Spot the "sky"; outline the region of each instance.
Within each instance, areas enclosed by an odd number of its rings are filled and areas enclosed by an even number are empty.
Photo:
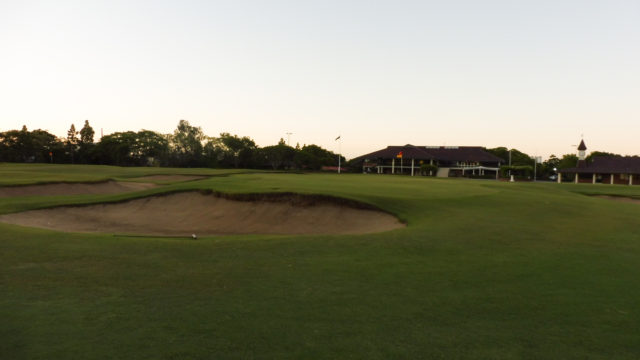
[[[334,1],[330,0],[210,1],[63,1],[0,0],[0,130],[42,128],[63,137],[73,122],[79,129],[87,119],[98,134],[145,129],[171,134],[181,118],[201,128],[211,137],[223,132],[252,137],[260,147],[275,144],[290,133],[290,144],[317,144],[351,158],[392,145],[505,146],[543,157],[575,152],[582,135],[589,149],[632,155],[640,153],[640,0],[433,1]]]

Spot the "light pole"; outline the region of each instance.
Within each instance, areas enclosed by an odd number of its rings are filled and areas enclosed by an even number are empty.
[[[538,163],[542,163],[542,158],[538,156],[534,156],[534,177],[533,181],[536,182],[537,180],[537,165]]]

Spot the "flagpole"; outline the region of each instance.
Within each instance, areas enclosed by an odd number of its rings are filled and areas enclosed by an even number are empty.
[[[341,135],[340,135],[334,140],[337,141],[338,141],[339,148],[338,159],[338,174],[342,173],[341,172]]]

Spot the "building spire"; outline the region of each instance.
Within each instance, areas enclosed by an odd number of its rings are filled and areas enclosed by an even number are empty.
[[[586,152],[587,148],[583,140],[582,139],[578,147],[578,160],[577,167],[579,168],[586,167]]]
[[[581,151],[586,151],[587,149],[586,145],[585,144],[583,139],[582,139],[578,147],[578,150]]]

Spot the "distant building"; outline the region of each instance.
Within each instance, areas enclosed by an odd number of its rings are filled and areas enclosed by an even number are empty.
[[[578,148],[578,161],[575,168],[571,168],[559,170],[558,178],[558,182],[562,182],[562,178],[572,178],[574,183],[590,183],[594,184],[598,183],[611,184],[640,185],[640,157],[634,156],[595,156],[590,163],[586,161],[586,152],[587,148],[583,140]]]
[[[421,165],[426,164],[437,166],[437,174],[431,174],[441,177],[474,175],[479,176],[493,176],[498,177],[500,165],[504,160],[486,151],[483,147],[471,146],[416,146],[408,144],[403,146],[393,146],[360,156],[352,160],[356,162],[361,161],[364,172],[382,174],[407,174],[412,176],[420,173]]]

